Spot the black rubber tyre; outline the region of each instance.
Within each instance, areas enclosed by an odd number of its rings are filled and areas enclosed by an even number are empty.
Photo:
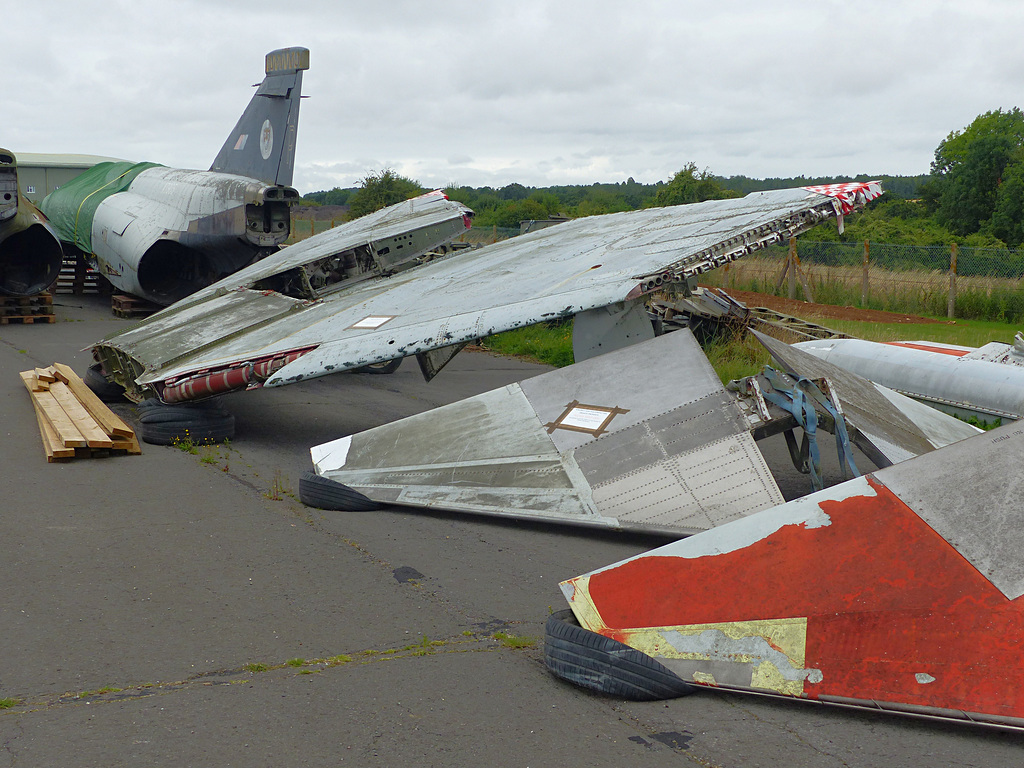
[[[102,373],[100,364],[96,363],[90,366],[83,377],[83,381],[87,386],[102,402],[108,403],[124,401],[124,388],[117,384],[108,380]]]
[[[373,511],[379,509],[381,505],[362,494],[345,485],[318,475],[310,471],[306,471],[299,478],[299,498],[304,505],[331,511]]]
[[[391,374],[398,370],[404,358],[397,358],[386,362],[373,364],[355,369],[353,371],[357,373],[380,374]]]
[[[214,443],[233,438],[235,430],[235,419],[233,415],[218,407],[208,408],[192,405],[147,405],[141,409],[139,435],[144,442],[156,445],[170,445],[177,442],[189,440],[195,443]]]
[[[193,405],[177,404],[150,406],[143,406],[140,402],[140,422],[144,424],[152,424],[186,422],[190,424],[205,421],[215,421],[222,420],[226,417],[231,416],[229,412],[219,407],[205,408]]]
[[[545,626],[545,664],[554,675],[585,688],[628,700],[643,701],[675,698],[695,692],[695,687],[681,679],[655,659],[627,645],[581,627],[570,610],[563,610],[550,615]]]

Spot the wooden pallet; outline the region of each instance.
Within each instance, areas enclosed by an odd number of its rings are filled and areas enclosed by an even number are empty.
[[[129,318],[146,317],[162,309],[159,305],[141,298],[125,294],[113,294],[111,297],[111,306],[113,314],[122,318]]]
[[[31,324],[36,323],[54,323],[56,319],[53,307],[53,296],[46,291],[32,296],[24,297],[0,296],[0,325],[11,323]]]
[[[104,404],[69,366],[57,363],[49,367],[24,371],[19,374],[31,396],[48,462],[83,458],[141,454],[141,447],[133,430]]]

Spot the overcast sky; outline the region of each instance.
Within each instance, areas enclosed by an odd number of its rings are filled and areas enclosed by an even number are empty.
[[[309,47],[311,67],[304,76],[294,185],[302,192],[357,185],[368,173],[390,167],[428,187],[449,185],[492,186],[667,180],[688,161],[719,175],[773,176],[926,173],[938,142],[985,111],[1016,106],[1024,99],[1024,4],[1016,0],[816,0],[700,1],[690,0],[475,0],[303,0],[288,3],[233,0],[40,0],[7,4],[3,12],[4,93],[0,102],[0,145],[16,152],[74,152],[152,161],[175,167],[207,169],[263,76],[264,54],[279,47]]]

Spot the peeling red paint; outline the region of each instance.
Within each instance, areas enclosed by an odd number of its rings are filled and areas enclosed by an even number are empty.
[[[741,550],[691,559],[663,556],[642,557],[590,576],[589,595],[609,628],[604,634],[621,639],[621,629],[799,617],[807,617],[806,666],[822,670],[823,680],[816,684],[804,683],[804,695],[811,698],[827,695],[912,704],[1017,717],[1024,716],[1024,672],[1020,644],[1024,631],[1024,598],[1011,601],[894,494],[876,480],[868,479],[878,496],[860,496],[819,504],[832,523],[815,529],[792,524]],[[921,672],[936,679],[922,684],[915,676]]]

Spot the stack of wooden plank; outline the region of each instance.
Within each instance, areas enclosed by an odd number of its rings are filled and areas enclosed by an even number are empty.
[[[69,366],[58,363],[46,368],[38,368],[19,373],[31,396],[48,462],[78,458],[131,454],[141,454],[141,449],[134,431],[102,402]]]

